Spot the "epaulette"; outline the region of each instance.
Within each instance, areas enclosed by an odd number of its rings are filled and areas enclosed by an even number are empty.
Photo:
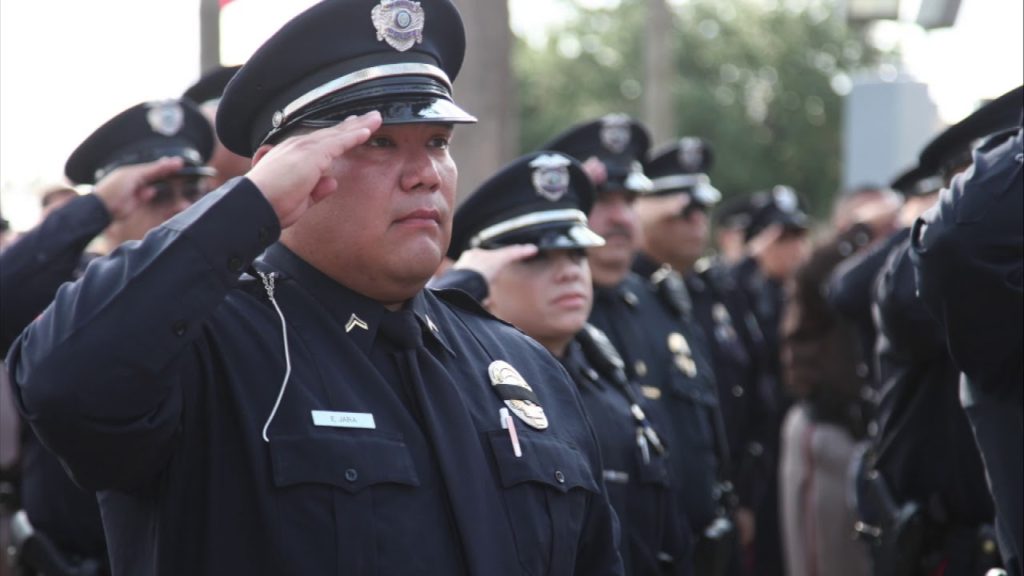
[[[612,380],[624,384],[627,380],[625,370],[625,364],[621,356],[604,332],[587,322],[577,335],[577,339],[587,360],[600,372]]]
[[[472,314],[486,318],[495,320],[513,328],[521,332],[519,328],[495,316],[483,307],[481,303],[472,296],[462,290],[454,288],[425,288],[441,300],[456,307]]]
[[[680,274],[670,267],[664,266],[650,276],[650,280],[655,287],[657,294],[664,303],[679,316],[685,318],[691,316],[693,304],[688,291]]]

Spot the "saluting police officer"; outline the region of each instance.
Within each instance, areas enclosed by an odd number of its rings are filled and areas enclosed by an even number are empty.
[[[900,242],[893,247],[877,280],[873,304],[879,336],[876,350],[880,395],[877,435],[861,481],[860,497],[866,500],[867,523],[881,529],[874,540],[875,570],[878,575],[901,569],[927,571],[943,565],[948,574],[981,574],[999,561],[991,525],[994,513],[978,449],[959,399],[959,373],[949,354],[947,342],[941,327],[918,295],[910,253],[910,236],[905,231]],[[937,136],[920,154],[919,165],[940,172],[946,181],[969,166],[974,142],[996,127],[1016,124],[1021,102],[1017,100],[994,101]]]
[[[110,250],[129,240],[139,240],[152,228],[189,206],[202,193],[202,179],[214,174],[206,165],[213,146],[213,128],[196,106],[187,101],[167,100],[137,104],[114,117],[86,138],[68,158],[65,169],[67,178],[76,184],[95,185],[91,194],[76,197],[52,211],[41,223],[0,255],[0,336],[0,347],[6,350],[21,331],[47,307],[63,283],[77,279],[96,254],[85,252],[88,245],[101,233]],[[52,553],[39,558],[40,546],[23,545],[19,561],[29,568],[48,573],[60,565],[69,570],[108,572],[104,536],[95,494],[73,485],[60,463],[28,429],[23,433],[21,499],[27,518],[36,531],[35,538],[53,542]],[[139,186],[122,187],[105,178],[121,166],[136,166]],[[91,396],[98,391],[75,392]]]
[[[1024,113],[1018,128],[995,136],[974,152],[972,172],[954,178],[951,187],[941,193],[938,205],[918,219],[912,232],[910,258],[917,270],[917,285],[922,299],[942,325],[951,357],[962,374],[959,395],[981,452],[995,506],[997,531],[1004,565],[1010,575],[1021,575],[1022,541],[1022,437],[1022,338],[1024,334],[1021,283],[1024,248],[1024,183],[1022,179],[1024,160]]]
[[[475,120],[452,100],[451,86],[463,60],[465,35],[460,16],[449,0],[331,0],[316,4],[287,23],[259,49],[229,83],[218,111],[217,132],[228,149],[253,157],[253,168],[134,244],[93,263],[79,281],[61,291],[51,307],[20,336],[9,357],[22,408],[40,435],[82,484],[99,491],[114,574],[622,574],[614,516],[602,485],[600,453],[574,385],[558,362],[534,341],[489,316],[467,297],[422,290],[448,249],[457,171],[448,151],[454,124]],[[125,188],[145,187],[138,168],[122,167],[107,177]],[[517,427],[519,450],[515,450],[501,422]]]
[[[480,186],[456,211],[450,255],[463,270],[462,256],[479,263],[482,252],[503,260],[500,252],[507,247],[517,251],[521,245],[536,247],[530,256],[506,263],[485,285],[489,293],[474,295],[489,302],[489,311],[525,331],[557,357],[577,385],[601,447],[604,481],[622,528],[620,547],[628,575],[689,574],[689,553],[678,523],[670,480],[668,452],[661,438],[664,422],[653,424],[640,389],[626,379],[623,362],[604,334],[586,322],[591,309],[593,291],[585,249],[603,245],[603,240],[587,227],[587,214],[593,203],[593,186],[577,161],[557,152],[534,152],[515,161]],[[472,289],[479,284],[454,271],[437,284]]]
[[[717,399],[710,356],[697,326],[687,319],[691,304],[677,274],[664,274],[653,280],[630,271],[640,235],[639,220],[634,206],[637,196],[651,192],[652,184],[643,172],[642,164],[650,144],[644,127],[628,117],[614,115],[573,127],[554,139],[547,147],[565,152],[589,164],[598,192],[591,218],[593,228],[608,241],[608,245],[590,250],[594,264],[595,303],[590,322],[606,333],[624,358],[630,375],[641,385],[641,390],[672,424],[667,444],[673,449],[672,466],[682,515],[694,534],[697,573],[717,572],[727,561],[720,552],[728,548],[733,528],[722,512],[718,496],[722,471],[716,425]]]

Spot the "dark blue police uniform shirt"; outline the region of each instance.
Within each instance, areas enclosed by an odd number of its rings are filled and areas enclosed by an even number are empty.
[[[578,387],[588,416],[593,425],[599,444],[604,468],[602,473],[610,501],[622,528],[620,548],[627,574],[633,576],[660,576],[689,574],[691,560],[688,540],[689,530],[681,526],[676,511],[676,504],[672,489],[668,453],[659,454],[653,446],[648,446],[646,459],[637,438],[637,423],[631,410],[631,401],[621,386],[631,386],[632,396],[641,402],[641,407],[649,418],[657,418],[634,385],[623,380],[617,383],[589,359],[580,342],[581,334],[569,344],[563,358],[559,360]],[[453,269],[431,282],[431,286],[461,290],[480,302],[488,296],[489,288],[483,276],[477,272],[465,269]],[[651,422],[663,440],[667,426],[665,422]],[[670,560],[663,564],[660,557]]]
[[[595,303],[589,321],[606,333],[622,355],[632,379],[643,387],[644,393],[651,401],[652,410],[657,410],[671,425],[666,442],[672,451],[673,482],[676,487],[681,516],[695,533],[700,533],[714,519],[716,508],[714,489],[719,464],[715,446],[713,412],[718,406],[710,359],[701,338],[682,322],[658,298],[649,282],[635,273],[630,273],[621,284],[613,288],[595,287]],[[690,347],[697,372],[692,378],[680,370],[666,342],[670,333],[683,333]]]
[[[21,332],[47,307],[61,285],[77,278],[94,255],[85,252],[87,246],[110,224],[110,217],[100,198],[90,194],[76,198],[55,210],[36,227],[22,235],[15,244],[0,253],[0,349],[6,351]],[[106,555],[103,527],[95,494],[81,489],[72,482],[56,457],[41,444],[35,434],[24,425],[20,466],[20,497],[22,506],[36,530],[50,538],[65,554],[94,559],[102,564]]]
[[[261,433],[279,392],[285,369],[281,322],[258,281],[240,274],[279,234],[277,217],[258,189],[246,179],[226,185],[146,236],[91,264],[81,281],[62,287],[50,309],[21,335],[8,359],[23,413],[82,485],[99,490],[114,574],[621,574],[616,522],[602,486],[600,455],[579,396],[562,367],[540,346],[456,297],[424,290],[408,306],[423,323],[435,327],[425,346],[451,378],[470,428],[447,433],[473,437],[466,459],[487,472],[481,477],[438,478],[437,456],[451,444],[431,441],[388,379],[394,369],[374,364],[380,354],[376,326],[386,309],[330,282],[282,248],[273,248],[254,267],[279,274],[274,294],[286,318],[292,373],[265,443]],[[497,416],[503,404],[492,389],[487,368],[496,359],[516,367],[538,396],[551,426],[542,432],[518,422],[523,457],[517,458]],[[312,410],[373,414],[373,429],[333,428],[313,425]],[[461,494],[481,487],[498,514],[482,517],[460,500]],[[368,326],[344,330],[354,313]],[[457,526],[456,518],[476,520]]]

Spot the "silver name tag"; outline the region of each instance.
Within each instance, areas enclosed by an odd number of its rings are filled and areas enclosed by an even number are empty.
[[[314,425],[319,426],[345,428],[372,429],[376,429],[374,417],[371,413],[357,413],[313,410],[311,413]]]

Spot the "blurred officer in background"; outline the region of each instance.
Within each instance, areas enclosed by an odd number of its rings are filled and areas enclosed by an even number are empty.
[[[662,276],[662,286],[631,271],[642,232],[635,207],[637,197],[654,189],[642,166],[649,147],[649,137],[643,125],[622,115],[612,115],[568,129],[544,147],[569,154],[582,161],[598,191],[590,222],[592,228],[606,239],[606,246],[590,250],[596,298],[590,321],[608,335],[625,360],[627,374],[672,426],[666,443],[673,449],[673,480],[679,506],[680,521],[694,533],[696,572],[714,574],[723,569],[733,533],[732,524],[721,514],[716,489],[720,475],[714,422],[707,407],[717,405],[710,355],[699,337],[691,333],[695,326],[685,326],[683,319],[691,305],[677,274]]]
[[[461,256],[479,262],[482,253],[498,256],[507,246],[516,251],[525,244],[536,248],[533,254],[504,266],[484,284],[489,294],[473,294],[489,302],[488,310],[532,336],[559,359],[577,385],[601,447],[604,481],[622,529],[620,547],[628,575],[689,574],[689,553],[678,523],[668,464],[669,453],[662,439],[664,422],[653,425],[639,388],[626,379],[623,361],[602,332],[585,323],[591,310],[593,289],[585,250],[603,245],[603,240],[588,228],[586,214],[593,204],[594,188],[578,162],[560,153],[536,152],[516,160],[479,187],[456,211],[449,255],[457,261],[456,270],[436,284],[459,288],[458,270],[466,270]],[[481,285],[470,281],[468,289]]]
[[[253,169],[135,243],[91,264],[79,281],[62,289],[51,307],[24,332],[7,357],[22,409],[42,438],[83,485],[98,490],[114,575],[245,574],[621,574],[616,521],[603,486],[599,450],[575,386],[559,363],[537,343],[493,318],[460,292],[436,293],[423,289],[449,247],[457,171],[448,151],[454,124],[476,121],[452,101],[451,86],[463,62],[466,30],[451,1],[327,0],[300,13],[263,44],[228,85],[217,114],[218,137],[234,153],[253,156]],[[109,175],[129,190],[146,186],[129,166]],[[518,451],[501,425],[511,417],[518,431]]]
[[[713,217],[714,223],[713,229],[714,243],[717,249],[715,259],[727,266],[735,265],[743,259],[745,250],[745,228],[749,225],[752,208],[750,204],[751,194],[740,194],[726,199],[716,206]]]
[[[54,190],[68,198],[0,257],[0,294],[3,304],[0,315],[0,345],[6,351],[18,334],[48,306],[63,283],[77,279],[95,256],[84,251],[100,233],[110,250],[130,240],[139,240],[151,229],[189,206],[201,194],[203,178],[213,174],[205,165],[213,146],[213,128],[191,102],[168,100],[138,104],[119,114],[92,133],[67,159],[65,174],[73,183],[94,185],[93,192],[80,197],[67,187]],[[19,522],[34,527],[36,541],[24,541],[29,535],[21,534],[19,561],[28,569],[51,574],[77,569],[82,573],[108,573],[106,550],[95,493],[76,487],[58,461],[29,429],[24,430],[21,452],[21,504],[27,517]],[[127,189],[105,178],[113,171],[131,165],[145,185]]]
[[[759,429],[753,433],[761,440],[765,467],[773,472],[765,477],[764,492],[755,511],[757,536],[754,545],[754,566],[757,574],[768,576],[782,574],[782,553],[779,532],[777,467],[779,454],[779,437],[783,416],[788,408],[789,400],[781,384],[780,331],[784,300],[784,286],[807,257],[809,219],[798,194],[788,186],[779,185],[753,194],[749,199],[750,220],[744,232],[746,247],[745,257],[730,271],[754,321],[746,323],[746,338],[757,363],[758,416],[754,418]]]
[[[858,370],[861,358],[856,331],[825,300],[825,285],[831,272],[841,261],[891,233],[901,201],[892,190],[866,187],[840,194],[833,209],[832,227],[786,286],[786,302],[782,319],[781,350],[784,386],[795,402],[784,419],[780,460],[780,510],[787,570],[791,576],[810,576],[815,574],[866,575],[870,571],[866,548],[851,538],[857,516],[846,500],[848,470],[856,442],[866,435],[861,392],[868,384],[865,373]]]
[[[910,236],[906,229],[890,253],[875,286],[874,313],[879,335],[876,349],[879,381],[878,435],[864,463],[858,490],[862,518],[872,528],[865,532],[872,538],[876,574],[925,572],[945,566],[945,574],[980,574],[1000,561],[992,526],[994,512],[977,447],[959,399],[959,373],[949,353],[944,331],[919,297],[910,256]],[[995,129],[1016,125],[1020,112],[1020,94],[1013,99],[1000,99],[990,103],[936,137],[921,153],[919,164],[940,171],[946,181],[970,166],[970,151],[978,140]]]
[[[731,523],[738,523],[738,539],[747,545],[753,538],[753,519],[748,491],[740,494],[737,511],[736,477],[732,462],[745,460],[736,447],[746,446],[749,418],[746,394],[733,395],[727,391],[746,386],[753,369],[737,331],[731,330],[731,318],[706,282],[693,269],[708,247],[708,213],[722,197],[706,176],[712,165],[712,151],[707,141],[694,137],[683,137],[649,154],[645,169],[653,184],[653,191],[640,197],[637,202],[637,210],[642,227],[642,247],[634,263],[634,270],[652,283],[662,300],[670,306],[676,299],[684,304],[676,308],[682,332],[693,347],[704,348],[694,353],[712,359],[712,372],[689,381],[698,393],[692,395],[703,403],[701,416],[709,426],[717,456],[718,476],[715,492],[719,500],[719,512]],[[740,568],[735,540],[727,554],[731,563],[729,574]],[[716,311],[719,323],[730,324],[723,331],[715,322]]]
[[[242,66],[217,66],[206,73],[182,94],[182,99],[187,99],[198,105],[203,113],[213,125],[215,121],[218,106],[225,87]],[[215,137],[214,149],[209,164],[217,173],[208,180],[209,190],[216,189],[229,180],[242,175],[246,173],[250,167],[250,159],[233,152],[227,148]]]
[[[1020,127],[998,135],[973,152],[972,169],[953,179],[951,186],[941,193],[939,203],[918,220],[912,232],[910,257],[917,270],[917,283],[921,298],[944,329],[948,349],[957,368],[961,371],[959,398],[972,425],[995,505],[997,532],[1004,565],[1010,575],[1021,575],[1022,541],[1022,460],[1024,432],[1022,428],[1022,317],[1022,265],[1024,261],[1024,198],[1022,132]],[[1021,104],[1018,89],[1017,104]]]

